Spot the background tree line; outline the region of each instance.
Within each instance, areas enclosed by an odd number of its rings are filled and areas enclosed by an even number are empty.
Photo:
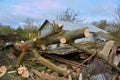
[[[26,24],[22,25],[25,27],[23,28],[20,26],[16,28],[17,29],[10,27],[12,26],[4,25],[0,24],[0,35],[11,34],[18,34],[22,36],[23,38],[28,39],[32,38],[37,36],[38,32],[38,28],[34,23],[34,19],[30,18],[28,18],[23,22]]]
[[[20,25],[17,29],[11,28],[11,26],[4,25],[0,24],[0,35],[1,33],[6,34],[13,33],[17,33],[24,37],[28,39],[31,37],[34,37],[38,35],[38,28],[41,27],[37,25],[37,26],[34,24],[35,22],[33,18],[28,18],[24,21],[25,25],[24,23],[24,27],[23,29]],[[115,12],[114,12],[115,14],[113,22],[107,22],[107,20],[103,20],[97,21],[92,22],[91,24],[95,25],[97,27],[109,32],[115,37],[118,39],[120,39],[120,7],[119,5],[116,9],[115,7]],[[67,9],[60,13],[59,13],[55,16],[57,20],[59,20],[67,22],[76,23],[76,22],[78,23],[82,23],[84,20],[82,16],[81,18],[80,12],[76,12],[76,11],[70,8],[67,8]]]

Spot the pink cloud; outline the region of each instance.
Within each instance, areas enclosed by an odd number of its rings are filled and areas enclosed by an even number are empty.
[[[51,10],[56,10],[62,8],[61,4],[57,2],[54,0],[34,0],[29,2],[24,2],[17,4],[13,6],[15,14],[16,13],[27,13],[31,12],[34,13],[40,11],[48,12],[47,11],[49,12]]]
[[[33,6],[38,9],[43,10],[48,10],[61,8],[61,7],[60,3],[56,2],[54,1],[56,0],[34,0]]]
[[[14,13],[24,13],[28,11],[29,11],[29,7],[25,6],[27,5],[21,4],[17,4],[19,5],[14,5],[13,7]]]
[[[20,10],[27,10],[27,7],[26,7],[22,5],[15,5],[14,8]]]

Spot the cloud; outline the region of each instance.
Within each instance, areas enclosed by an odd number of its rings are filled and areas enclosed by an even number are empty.
[[[114,9],[116,5],[115,5],[109,0],[101,0],[101,2],[97,3],[91,10],[92,15],[93,14],[105,16],[112,16],[113,12],[114,14]]]
[[[54,0],[36,0],[33,2],[33,6],[38,9],[43,10],[56,9],[62,8],[61,7],[60,3],[59,3]]]
[[[22,12],[32,11],[34,12],[37,11],[35,12],[39,11],[43,11],[52,10],[56,9],[61,8],[60,4],[54,0],[34,0],[30,2],[26,2],[24,1],[19,4],[12,6],[14,7],[16,11],[24,11]]]
[[[33,18],[40,17],[41,16],[42,18],[42,16],[45,17],[44,15],[46,15],[47,17],[47,15],[56,13],[56,12],[63,7],[61,5],[58,1],[54,0],[32,0],[28,1],[23,1],[15,5],[16,4],[12,5],[13,9],[10,10],[12,10],[11,13],[15,15],[26,15],[28,17],[35,17]]]
[[[8,0],[3,0],[1,1],[0,2],[0,23],[1,21],[4,25],[4,23],[18,25],[18,24],[23,22],[28,17],[33,18],[38,20],[39,19],[55,19],[55,17],[57,13],[57,12],[61,12],[67,8],[71,8],[76,10],[77,12],[80,11],[80,14],[84,16],[88,16],[86,18],[88,17],[88,20],[94,21],[93,20],[103,19],[108,18],[106,19],[111,19],[112,15],[115,12],[113,11],[115,6],[116,6],[119,1],[120,0],[74,0],[76,1],[70,0],[11,0],[11,2]]]

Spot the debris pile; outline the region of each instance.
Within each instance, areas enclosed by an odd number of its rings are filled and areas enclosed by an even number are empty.
[[[89,28],[86,27],[70,31],[63,30],[63,25],[61,24],[57,24],[54,22],[50,24],[52,26],[50,30],[50,31],[43,35],[41,35],[37,37],[32,40],[26,41],[25,43],[17,44],[13,44],[13,45],[12,49],[8,50],[8,53],[3,54],[4,51],[0,51],[1,55],[0,56],[3,55],[11,59],[7,59],[9,60],[15,60],[12,62],[8,64],[10,65],[5,66],[4,63],[1,65],[0,70],[0,77],[4,80],[14,79],[21,80],[27,79],[36,80],[120,80],[120,52],[119,54],[120,49],[119,44],[116,45],[117,42],[115,40],[111,40],[104,42],[96,41],[96,40],[93,42],[87,41],[76,43],[75,42],[76,39],[84,38],[88,38],[90,33]],[[19,54],[16,58],[12,58],[8,55],[6,54],[11,54]]]

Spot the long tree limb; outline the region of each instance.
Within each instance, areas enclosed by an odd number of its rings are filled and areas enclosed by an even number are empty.
[[[49,33],[53,35],[48,35],[50,36],[47,35],[43,37],[41,35],[41,37],[36,39],[36,41],[34,41],[36,45],[36,46],[41,47],[39,48],[45,47],[51,44],[56,44],[61,42],[62,43],[66,43],[70,41],[75,41],[73,40],[85,37],[88,37],[89,35],[89,30],[86,26],[86,28],[82,28],[70,31],[67,32],[63,30],[57,33],[52,32],[54,33],[52,34],[53,33]]]
[[[33,48],[35,49],[32,49],[34,55],[40,62],[41,63],[54,71],[55,71],[61,74],[62,75],[68,74],[67,73],[67,71],[59,67],[52,63],[48,60],[43,57],[38,53],[37,49]],[[78,75],[74,73],[71,75],[75,78],[79,76]]]
[[[43,80],[69,80],[66,78],[64,78],[52,76],[48,74],[43,74],[34,69],[31,69],[31,73],[32,72],[38,76]]]
[[[86,59],[75,68],[63,77],[66,77],[72,73],[74,71],[79,68],[83,68],[82,67],[84,64],[85,63],[96,55],[97,53],[92,54],[90,57],[89,57]]]
[[[22,51],[22,52],[16,63],[16,66],[17,68],[22,61],[25,56],[25,51]]]
[[[108,58],[99,52],[98,52],[96,56],[97,57],[104,60],[105,61],[115,69],[120,72],[120,68],[118,67],[114,64],[108,61]],[[86,48],[79,46],[78,46],[74,43],[68,43],[71,45],[82,51],[83,51],[87,54],[91,55],[95,53],[97,52],[95,51],[88,50],[87,48]]]

